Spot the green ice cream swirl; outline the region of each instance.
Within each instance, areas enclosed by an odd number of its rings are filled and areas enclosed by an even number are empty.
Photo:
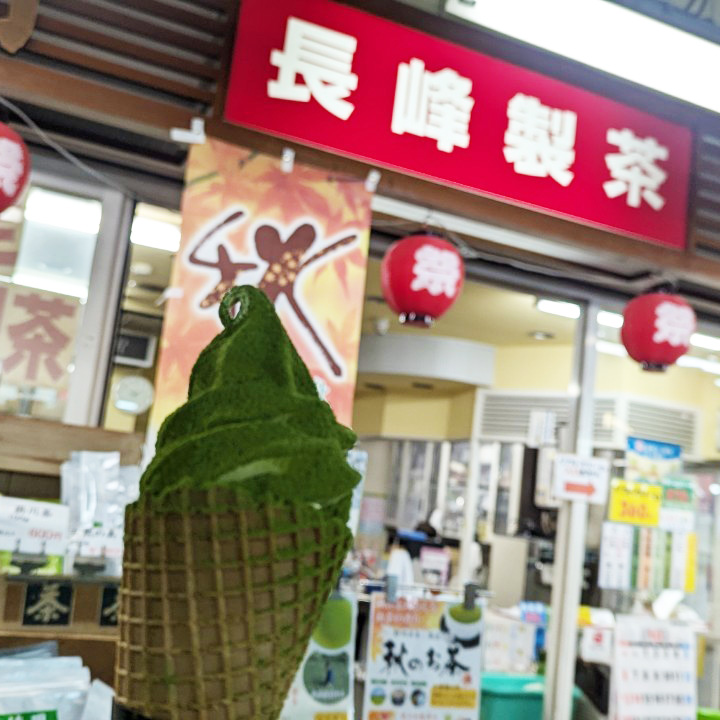
[[[250,286],[231,288],[220,304],[220,315],[224,328],[199,355],[192,372],[187,402],[167,418],[159,432],[155,456],[142,478],[142,492],[159,498],[181,488],[202,489],[222,484],[246,496],[250,504],[271,501],[308,501],[323,506],[348,499],[360,476],[348,465],[346,454],[355,442],[355,433],[337,422],[329,405],[319,398],[315,384],[285,331],[270,300],[259,290]],[[236,317],[231,317],[230,309],[240,303]]]

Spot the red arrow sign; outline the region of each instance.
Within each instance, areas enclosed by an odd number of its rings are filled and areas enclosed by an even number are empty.
[[[565,491],[572,493],[584,494],[590,496],[595,493],[595,488],[592,484],[588,485],[584,485],[579,483],[565,483]]]

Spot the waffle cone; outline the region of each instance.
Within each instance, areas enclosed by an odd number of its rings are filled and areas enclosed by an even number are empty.
[[[204,491],[184,491],[173,495],[171,508],[143,498],[127,508],[124,568],[120,594],[119,631],[115,686],[118,704],[155,720],[274,720],[279,714],[310,637],[340,569],[352,537],[346,527],[347,501],[323,510],[306,503],[249,508],[227,488]]]

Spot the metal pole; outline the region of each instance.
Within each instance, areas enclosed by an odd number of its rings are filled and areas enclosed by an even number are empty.
[[[464,502],[464,520],[460,545],[460,559],[458,577],[458,586],[470,581],[472,573],[471,560],[472,556],[471,549],[475,539],[477,523],[478,488],[480,464],[480,427],[482,402],[482,391],[478,388],[475,392],[472,427],[470,439],[470,446],[468,476]]]
[[[437,494],[434,507],[430,510],[440,509],[441,512],[439,533],[442,534],[444,526],[445,514],[447,498],[447,491],[449,476],[449,469],[451,454],[451,445],[450,441],[443,441],[440,445],[440,450],[438,474],[438,481]]]
[[[560,512],[558,533],[555,546],[555,563],[548,651],[544,714],[545,720],[571,720],[577,644],[577,619],[582,587],[588,512],[588,505],[583,502],[563,502]],[[587,457],[592,456],[593,436],[593,415],[596,361],[597,321],[598,306],[592,303],[587,307],[578,328],[582,342],[577,342],[571,391],[576,397],[573,416],[574,451],[579,455]]]

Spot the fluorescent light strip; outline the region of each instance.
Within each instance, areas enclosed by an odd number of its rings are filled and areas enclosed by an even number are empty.
[[[720,352],[720,338],[700,333],[694,333],[691,337],[690,341],[692,346],[716,352]],[[599,325],[618,329],[623,326],[623,316],[618,313],[614,313],[606,311],[600,311],[598,314],[598,321]]]
[[[102,205],[99,201],[62,194],[40,188],[31,188],[27,199],[24,216],[27,221],[76,232],[93,235],[98,235],[102,213]]]
[[[544,298],[537,299],[536,307],[539,311],[554,315],[571,319],[578,319],[581,314],[581,310],[580,306],[574,303],[563,301],[552,300]]]
[[[623,316],[620,314],[607,311],[599,311],[597,320],[599,325],[607,327],[619,329],[623,326],[624,320]]]
[[[136,216],[133,221],[131,231],[131,243],[173,253],[177,252],[180,246],[181,232],[179,227],[170,223],[140,216]]]
[[[686,355],[679,358],[676,364],[680,367],[698,369],[710,374],[720,375],[720,362],[705,359],[689,355]],[[602,340],[598,340],[596,344],[596,348],[598,352],[624,358],[628,355],[626,350],[622,344]],[[719,380],[715,383],[720,385]]]
[[[691,337],[691,344],[696,347],[713,351],[720,351],[720,338],[698,333],[694,333]]]
[[[708,360],[688,355],[684,355],[677,360],[677,365],[681,367],[695,368],[714,375],[720,375],[720,362]]]
[[[461,0],[446,0],[446,11],[500,33],[715,112],[720,112],[720,84],[709,81],[706,73],[698,72],[698,68],[720,68],[720,46],[674,27],[605,0],[483,0],[471,6]]]

